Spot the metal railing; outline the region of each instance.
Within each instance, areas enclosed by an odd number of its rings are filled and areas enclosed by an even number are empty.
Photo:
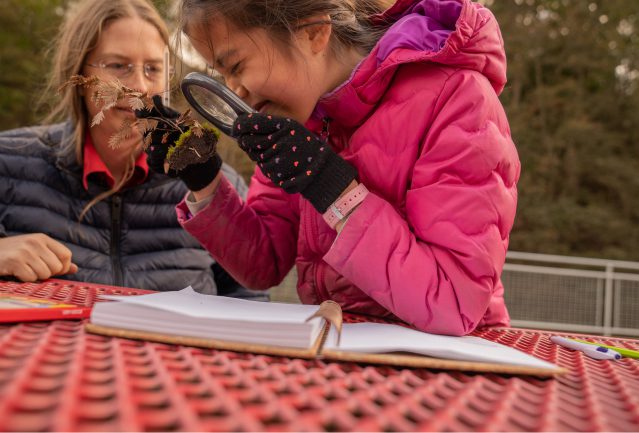
[[[639,262],[634,262],[517,252],[508,252],[502,278],[505,288],[505,298],[511,316],[512,326],[614,335],[639,336]]]

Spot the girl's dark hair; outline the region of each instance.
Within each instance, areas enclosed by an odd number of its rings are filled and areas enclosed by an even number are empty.
[[[332,49],[353,48],[364,53],[369,53],[386,29],[379,26],[373,26],[370,20],[371,15],[384,11],[393,2],[388,0],[182,0],[180,27],[186,34],[206,26],[209,19],[215,15],[221,15],[239,29],[262,28],[280,41],[288,41],[294,33],[300,20],[319,15],[329,15],[332,27]]]

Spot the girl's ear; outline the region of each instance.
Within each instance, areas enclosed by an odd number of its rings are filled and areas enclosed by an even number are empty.
[[[297,27],[301,33],[302,37],[310,43],[310,47],[313,53],[320,53],[328,47],[332,30],[331,20],[329,15],[317,15],[300,20]]]

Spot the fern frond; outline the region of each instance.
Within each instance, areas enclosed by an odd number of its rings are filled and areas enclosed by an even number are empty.
[[[105,116],[104,111],[101,110],[94,116],[91,122],[90,126],[93,127],[99,124],[104,120]]]
[[[135,96],[129,96],[128,101],[130,107],[134,110],[143,110],[145,106],[144,103],[139,97]]]

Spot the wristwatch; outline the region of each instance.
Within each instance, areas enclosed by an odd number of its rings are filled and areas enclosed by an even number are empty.
[[[334,230],[339,221],[343,220],[345,218],[352,212],[355,207],[361,203],[369,192],[365,185],[360,182],[357,186],[339,198],[333,203],[329,207],[323,215],[324,221]]]

